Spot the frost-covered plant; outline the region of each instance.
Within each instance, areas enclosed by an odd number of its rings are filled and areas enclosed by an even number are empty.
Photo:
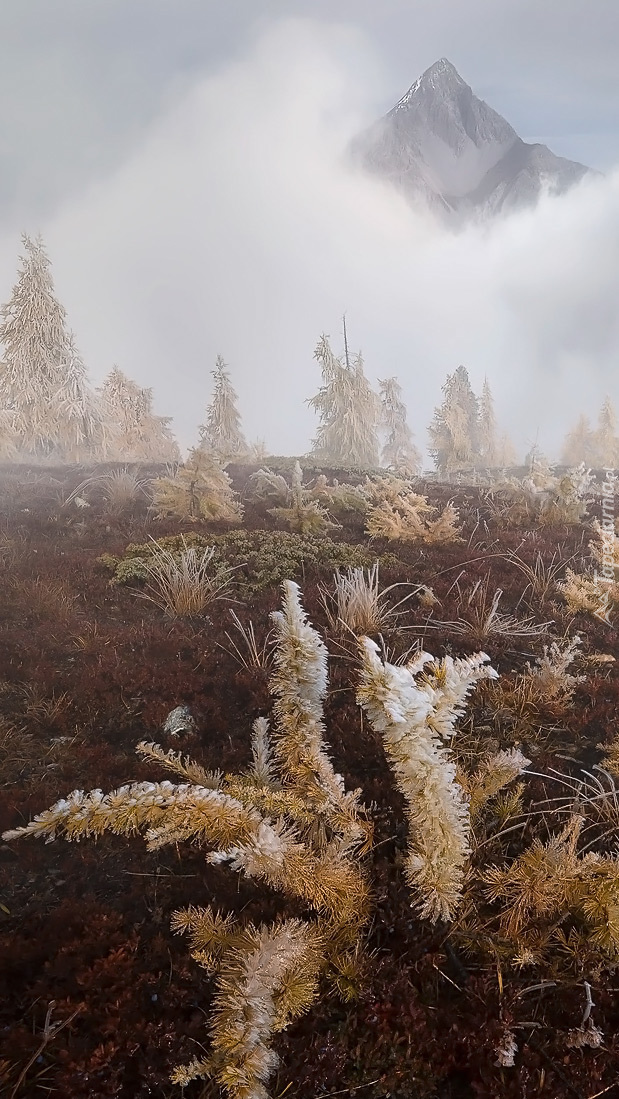
[[[3,834],[5,841],[27,836],[76,840],[95,838],[107,832],[128,836],[144,834],[149,851],[189,843],[206,848],[209,863],[224,864],[289,896],[306,910],[306,918],[280,919],[270,927],[243,926],[206,908],[189,907],[172,914],[173,930],[189,934],[193,957],[217,976],[213,1014],[210,1021],[211,1053],[174,1070],[173,1079],[183,1085],[198,1077],[214,1075],[232,1099],[266,1099],[265,1084],[278,1062],[270,1044],[272,1035],[309,1007],[317,995],[318,978],[326,972],[335,988],[345,993],[345,977],[354,967],[358,939],[369,914],[370,894],[358,856],[370,844],[371,830],[364,818],[358,791],[346,792],[342,777],[334,771],[324,740],[323,704],[327,686],[326,648],[307,620],[296,584],[285,582],[282,611],[273,616],[277,639],[276,670],[270,687],[275,698],[275,727],[271,745],[265,720],[254,723],[251,766],[245,774],[223,776],[158,745],[144,742],[137,746],[141,756],[170,770],[180,781],[129,783],[110,793],[76,790],[24,826]]]
[[[402,608],[416,593],[417,587],[395,603],[389,597],[396,588],[412,586],[407,584],[393,584],[381,589],[379,581],[379,564],[377,560],[371,568],[351,568],[334,574],[334,591],[329,591],[324,585],[320,585],[321,598],[331,628],[335,631],[348,630],[358,635],[375,633],[397,626],[403,613]]]
[[[330,519],[327,510],[304,488],[302,470],[298,460],[294,468],[286,506],[269,509],[269,513],[278,519],[286,523],[293,532],[304,535],[317,535],[337,525]]]
[[[160,546],[153,539],[153,551],[144,563],[146,582],[145,590],[137,594],[153,603],[172,617],[190,617],[201,614],[213,600],[225,598],[230,589],[233,569],[214,569],[212,563],[216,547],[208,547],[200,550],[193,546],[188,546],[183,538],[183,547],[180,553],[174,553]]]
[[[485,665],[489,658],[484,652],[461,660],[448,657],[437,663],[429,653],[420,652],[405,666],[393,665],[380,660],[378,646],[367,637],[361,640],[362,673],[357,698],[375,729],[382,734],[386,753],[406,802],[409,821],[409,848],[406,865],[406,877],[421,915],[433,921],[452,919],[462,898],[465,869],[470,851],[470,819],[466,795],[456,780],[456,767],[447,743],[454,735],[457,720],[464,712],[467,697],[476,682],[485,678],[496,678],[497,672]]]
[[[41,236],[33,239],[24,234],[22,240],[26,254],[22,257],[19,275],[10,300],[0,311],[0,340],[4,345],[4,355],[0,367],[0,410],[9,414],[18,450],[31,457],[75,462],[99,455],[102,442],[102,422],[94,398],[87,385],[85,366],[75,346],[74,337],[67,327],[65,310],[56,297],[49,261]]]
[[[578,684],[586,680],[586,676],[571,674],[568,669],[579,655],[582,642],[580,636],[576,635],[572,638],[564,639],[563,644],[556,642],[543,646],[543,655],[538,658],[534,666],[527,663],[524,679],[528,694],[534,699],[546,701],[559,701],[566,703],[570,701]]]
[[[272,1036],[309,1009],[317,997],[319,979],[325,963],[323,941],[319,930],[298,919],[281,920],[270,926],[240,925],[229,917],[223,917],[208,908],[190,908],[174,914],[172,929],[190,936],[192,958],[210,974],[216,974],[216,987],[212,1015],[213,1054],[209,1057],[194,1058],[189,1064],[177,1067],[172,1075],[172,1082],[183,1086],[200,1077],[215,1075],[228,1094],[243,1099],[269,1099],[265,1085],[279,1064],[279,1058],[270,1045]]]
[[[493,398],[488,380],[484,378],[482,393],[479,402],[479,444],[480,458],[483,465],[489,468],[496,468],[499,464],[499,453],[500,449],[497,437],[497,429]]]
[[[502,750],[483,759],[476,771],[470,776],[458,770],[458,780],[469,796],[469,809],[471,821],[474,823],[488,805],[507,785],[524,772],[531,762],[517,747],[506,750]]]
[[[308,485],[306,490],[310,498],[326,505],[331,513],[336,514],[340,513],[353,512],[360,514],[365,514],[369,506],[369,502],[363,486],[340,483],[338,479],[334,478],[332,483],[328,482],[327,477],[321,473],[312,484]]]
[[[190,453],[185,464],[179,467],[173,475],[157,479],[152,483],[153,497],[153,506],[156,516],[162,518],[172,517],[185,520],[196,521],[200,519],[235,523],[242,519],[243,508],[228,475],[218,462],[205,451],[194,449]]]
[[[213,399],[207,408],[206,421],[199,429],[200,436],[199,449],[204,449],[222,463],[241,459],[247,455],[249,449],[241,428],[241,418],[236,406],[237,395],[231,383],[228,369],[221,355],[217,355],[215,370],[211,372],[214,379]]]
[[[567,435],[563,444],[562,461],[569,466],[575,466],[582,462],[589,467],[596,467],[595,448],[593,434],[588,417],[582,414],[571,431]]]
[[[429,449],[438,471],[444,473],[460,470],[468,470],[480,462],[479,404],[471,387],[467,370],[461,364],[453,374],[448,376],[442,390],[444,397],[442,404],[435,411],[433,421],[429,427],[430,445]]]
[[[607,621],[607,616],[611,610],[619,608],[619,583],[605,582],[599,577],[576,573],[568,567],[563,581],[557,582],[557,588],[572,613],[584,613],[593,615]]]
[[[319,414],[320,422],[310,455],[320,462],[338,467],[376,468],[379,464],[379,449],[377,429],[380,408],[378,399],[366,379],[361,353],[350,363],[347,354],[344,360],[336,358],[329,344],[327,336],[323,335],[319,340],[314,356],[320,362],[322,373],[322,385],[317,394],[307,402]]]
[[[178,461],[180,453],[169,427],[170,418],[155,415],[152,410],[153,392],[151,388],[141,387],[126,376],[118,367],[114,367],[105,380],[100,390],[100,404],[105,430],[105,455],[108,460],[123,462],[131,461],[138,462],[165,463]]]
[[[244,498],[249,501],[264,501],[284,507],[290,502],[291,490],[285,477],[267,468],[260,468],[248,477],[244,492]]]
[[[530,959],[540,959],[551,945],[566,951],[578,951],[579,936],[568,933],[564,926],[577,919],[585,934],[589,949],[616,962],[619,955],[619,924],[617,920],[617,892],[619,888],[619,863],[616,858],[604,856],[590,850],[581,854],[576,851],[585,819],[575,814],[564,829],[545,843],[538,839],[507,866],[494,866],[482,872],[487,897],[492,902],[501,901],[501,907],[497,917],[500,933],[511,946],[515,958],[522,957],[527,951]]]
[[[381,405],[381,419],[380,424],[387,437],[382,448],[382,463],[389,468],[409,475],[417,473],[421,466],[421,456],[413,441],[412,433],[407,421],[407,411],[402,399],[402,390],[397,378],[391,377],[379,382]]]
[[[433,544],[460,540],[459,518],[457,509],[451,502],[438,514],[438,509],[428,504],[427,497],[409,491],[400,493],[391,500],[387,499],[371,507],[367,513],[366,532],[370,538],[383,538],[409,542],[419,541],[429,544]]]
[[[619,464],[619,437],[617,433],[617,419],[615,410],[609,397],[606,397],[600,410],[597,429],[592,434],[593,459],[592,464],[599,468],[616,469]]]
[[[14,418],[11,412],[7,410],[0,409],[0,462],[12,462],[18,458],[18,451],[19,437],[14,425]]]
[[[614,524],[603,527],[596,518],[592,525],[596,535],[595,539],[591,540],[589,544],[590,551],[597,565],[601,569],[600,582],[619,583],[619,536]]]

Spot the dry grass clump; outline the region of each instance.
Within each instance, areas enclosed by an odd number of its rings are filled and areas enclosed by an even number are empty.
[[[462,592],[458,606],[458,619],[454,621],[432,623],[437,628],[444,628],[456,634],[470,637],[477,642],[483,641],[493,636],[521,638],[547,635],[549,628],[553,623],[549,621],[539,623],[532,617],[520,618],[515,615],[499,612],[499,605],[504,592],[498,587],[492,594],[490,586],[490,573],[483,579],[478,580],[468,592]]]
[[[103,480],[103,491],[105,512],[111,517],[119,516],[131,509],[140,500],[150,500],[150,494],[148,489],[152,479],[145,477],[140,477],[137,471],[130,470],[125,467],[121,469],[112,471]]]
[[[152,554],[143,562],[146,578],[146,590],[137,594],[153,603],[172,617],[190,617],[202,614],[206,607],[216,599],[226,598],[231,586],[233,569],[214,569],[211,564],[216,551],[213,546],[200,550],[193,546],[188,546],[183,536],[181,540],[183,547],[180,553],[176,553],[153,542]]]
[[[66,622],[75,616],[77,596],[65,581],[59,579],[37,577],[25,579],[14,579],[12,583],[13,590],[19,594],[21,604],[31,613],[42,618],[62,622]]]
[[[370,568],[349,568],[343,572],[339,571],[334,574],[334,591],[330,591],[323,585],[319,586],[322,601],[330,627],[334,632],[349,631],[357,635],[378,633],[384,630],[396,629],[404,612],[401,608],[421,589],[405,583],[392,584],[381,590],[379,580],[379,561]],[[413,590],[395,603],[390,600],[390,594],[400,587],[413,587]]]
[[[567,563],[562,557],[558,550],[553,553],[550,560],[546,561],[543,554],[538,549],[532,563],[525,561],[515,552],[511,552],[506,555],[506,559],[520,571],[527,581],[521,597],[523,602],[528,595],[528,602],[544,603],[548,601],[555,592],[558,581]]]
[[[250,619],[247,625],[242,622],[235,610],[230,609],[235,635],[225,631],[230,647],[222,646],[242,667],[248,670],[255,669],[264,670],[271,666],[273,654],[273,630],[268,631],[261,642],[257,639],[253,621]]]
[[[105,474],[95,475],[85,479],[71,492],[62,505],[66,507],[74,503],[79,507],[89,506],[88,490],[94,488],[100,490],[106,514],[112,517],[117,517],[128,511],[140,500],[151,499],[148,490],[151,478],[139,476],[139,470],[131,470],[126,466]]]

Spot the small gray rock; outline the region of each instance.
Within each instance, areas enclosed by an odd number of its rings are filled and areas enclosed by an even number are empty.
[[[175,736],[185,732],[190,732],[194,730],[196,726],[195,721],[188,707],[183,705],[177,707],[170,712],[163,727],[163,731]]]

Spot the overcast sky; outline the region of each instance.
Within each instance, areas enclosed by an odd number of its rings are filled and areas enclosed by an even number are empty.
[[[307,447],[315,421],[302,403],[319,384],[311,353],[321,331],[331,332],[339,352],[338,317],[347,309],[352,343],[363,347],[370,377],[400,376],[420,443],[446,373],[464,361],[477,385],[486,373],[519,441],[530,442],[538,431],[553,444],[582,406],[594,413],[607,390],[619,404],[616,367],[619,344],[615,302],[619,259],[619,186],[612,169],[619,161],[619,2],[613,0],[317,0],[0,0],[0,300],[7,300],[15,276],[20,231],[42,231],[51,253],[57,288],[96,384],[115,362],[140,383],[154,385],[158,411],[171,413],[183,444],[191,443],[210,390],[209,372],[219,352],[230,362],[249,436],[263,435],[275,450]],[[375,184],[351,178],[338,159],[351,134],[389,109],[421,72],[440,56],[447,56],[478,95],[503,114],[525,140],[546,142],[555,152],[602,170],[606,177],[563,199],[548,200],[533,214],[512,216],[491,230],[446,237]],[[526,419],[532,402],[517,395],[535,385],[553,425]]]

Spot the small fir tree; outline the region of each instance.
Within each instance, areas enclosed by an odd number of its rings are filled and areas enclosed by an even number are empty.
[[[110,460],[160,463],[175,462],[181,457],[178,446],[169,428],[170,418],[157,416],[152,412],[152,389],[140,387],[115,366],[106,379],[101,389],[101,406],[106,436],[106,457]]]
[[[413,442],[412,433],[407,422],[407,411],[402,399],[402,390],[397,378],[393,377],[379,382],[382,410],[381,425],[388,434],[382,449],[382,464],[397,472],[412,474],[419,472],[421,464],[421,457]]]
[[[248,453],[249,449],[241,428],[241,417],[236,407],[237,395],[231,383],[229,372],[221,355],[217,356],[215,370],[211,372],[214,379],[213,399],[207,409],[206,423],[200,426],[200,449],[206,450],[219,460],[224,462],[245,457]]]
[[[31,457],[61,460],[80,460],[101,445],[101,422],[86,381],[86,371],[66,324],[66,313],[55,294],[49,259],[41,238],[32,239],[25,234],[22,239],[25,250],[18,279],[9,302],[0,309],[0,340],[4,345],[4,357],[0,367],[0,409],[10,414],[18,449]]]
[[[479,405],[471,386],[467,370],[462,364],[446,381],[442,388],[444,399],[441,405],[435,411],[434,418],[429,430],[431,445],[429,449],[435,461],[436,468],[441,472],[471,469],[481,460],[480,447]]]
[[[569,466],[576,466],[583,462],[586,466],[594,465],[595,453],[595,447],[593,435],[588,417],[582,413],[573,429],[568,434],[565,439],[562,452],[562,462]]]
[[[617,420],[615,410],[608,395],[604,401],[600,410],[597,429],[593,435],[593,457],[594,465],[598,468],[610,468],[615,469],[619,463],[619,439],[617,435]]]
[[[511,439],[508,433],[503,432],[499,439],[497,450],[497,460],[496,464],[497,468],[504,468],[518,465],[518,455]]]
[[[479,407],[479,428],[480,456],[483,464],[489,468],[496,468],[499,464],[499,447],[497,439],[497,428],[494,407],[494,401],[487,378],[485,377]]]
[[[69,334],[64,385],[58,396],[58,407],[62,428],[62,447],[65,458],[71,461],[78,462],[87,458],[93,460],[101,458],[105,452],[105,432],[102,412],[87,385],[85,365],[75,345],[73,333]]]
[[[329,344],[327,335],[322,335],[319,341],[314,356],[321,365],[323,383],[316,396],[307,401],[320,415],[320,423],[311,452],[312,457],[322,462],[335,466],[354,466],[364,468],[376,468],[379,463],[379,447],[377,430],[380,408],[379,401],[365,377],[363,360],[360,351],[351,364],[347,351],[344,360],[336,358]]]

